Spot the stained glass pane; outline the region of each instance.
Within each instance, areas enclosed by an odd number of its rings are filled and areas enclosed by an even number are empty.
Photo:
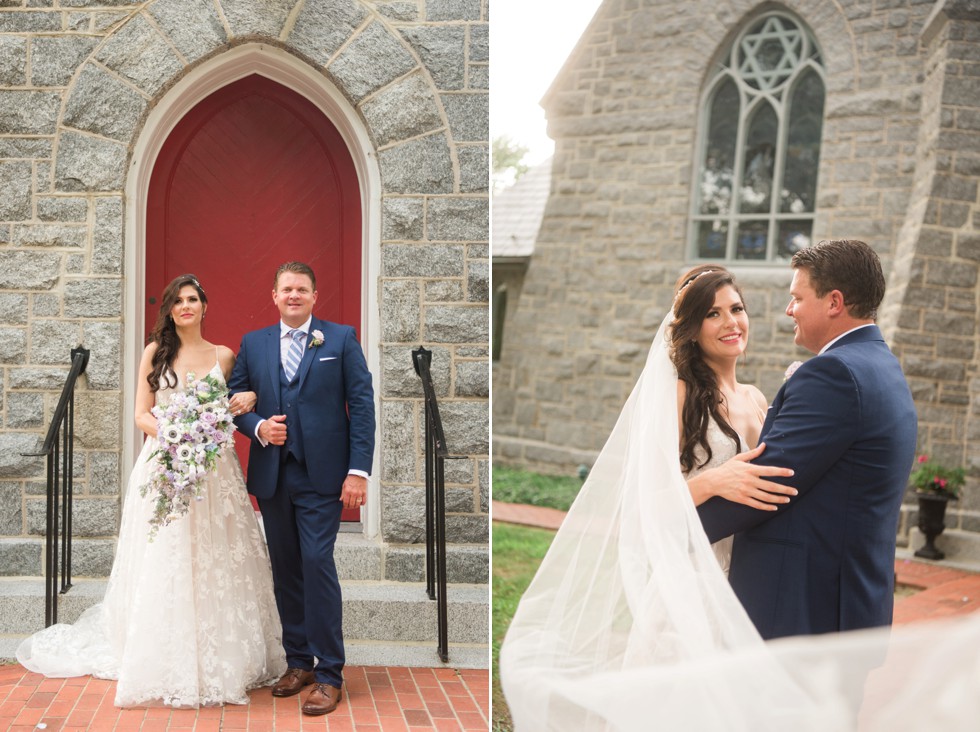
[[[697,243],[697,257],[707,259],[721,259],[725,258],[728,229],[727,222],[715,220],[717,221],[704,221],[698,222]]]
[[[768,221],[749,221],[740,223],[737,230],[736,249],[736,258],[743,260],[764,260],[766,256],[766,250],[768,231]]]
[[[740,193],[740,211],[747,213],[769,213],[771,196],[778,126],[777,118],[774,110],[769,104],[763,103],[754,113],[750,122],[746,142],[744,163]]]
[[[803,51],[803,38],[800,30],[790,19],[774,14],[763,19],[757,24],[741,39],[738,57],[738,69],[743,79],[753,87],[765,90],[775,89],[788,79],[800,62]]]
[[[730,79],[722,83],[715,93],[711,105],[704,159],[702,166],[701,175],[699,210],[700,214],[728,214],[731,210],[732,185],[739,113],[739,96],[735,83]]]
[[[786,213],[814,212],[824,104],[824,86],[818,74],[813,71],[806,71],[795,86],[790,101],[789,127],[782,189],[780,199],[780,211]]]
[[[778,229],[778,240],[777,257],[784,259],[789,259],[797,252],[811,244],[813,220],[800,220],[798,221],[780,221]]]

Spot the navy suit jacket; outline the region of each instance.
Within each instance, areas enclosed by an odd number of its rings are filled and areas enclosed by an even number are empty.
[[[353,328],[312,317],[310,332],[321,330],[324,336],[324,344],[313,346],[310,334],[298,372],[299,401],[297,408],[301,427],[307,472],[315,488],[325,495],[339,495],[349,469],[358,469],[370,473],[373,460],[375,425],[372,379]],[[244,335],[229,383],[230,392],[253,391],[258,395],[255,411],[234,418],[237,428],[252,440],[249,454],[247,484],[249,492],[260,498],[270,498],[276,491],[282,447],[273,445],[263,447],[255,436],[255,429],[261,419],[284,413],[280,398],[280,325],[269,327]]]
[[[910,391],[898,362],[885,343],[877,326],[869,326],[847,334],[822,354],[807,361],[783,384],[770,408],[759,439],[767,444],[764,454],[754,463],[793,468],[795,476],[773,480],[798,488],[800,494],[774,512],[761,511],[714,496],[697,509],[711,542],[735,533],[729,581],[763,638],[849,630],[892,623],[895,547],[899,511],[913,462],[916,443],[917,417]]]

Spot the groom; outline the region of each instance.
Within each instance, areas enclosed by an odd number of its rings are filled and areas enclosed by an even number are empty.
[[[711,542],[735,533],[729,578],[732,586],[763,638],[842,631],[890,624],[892,619],[896,535],[899,511],[915,452],[917,415],[899,363],[887,347],[874,320],[886,287],[877,254],[862,241],[827,240],[797,253],[792,260],[794,272],[786,314],[795,321],[795,343],[818,355],[801,365],[782,386],[770,408],[759,440],[767,447],[756,463],[794,469],[794,477],[771,479],[794,486],[800,493],[774,512],[764,512],[714,497],[697,508]]]
[[[258,395],[255,410],[235,418],[237,428],[252,439],[248,463],[248,491],[257,497],[268,542],[288,670],[273,688],[273,696],[291,696],[316,683],[301,709],[308,715],[332,713],[340,701],[345,658],[342,633],[342,599],[333,554],[342,509],[363,506],[373,457],[375,425],[372,379],[353,328],[317,319],[311,315],[317,296],[315,273],[306,263],[288,262],[278,268],[272,297],[281,314],[281,323],[244,335],[229,384],[230,392],[253,391]]]

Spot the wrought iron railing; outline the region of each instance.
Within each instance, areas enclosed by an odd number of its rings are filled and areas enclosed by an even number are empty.
[[[426,579],[428,598],[437,602],[438,633],[438,655],[443,662],[448,661],[448,620],[447,597],[446,542],[445,460],[463,457],[448,455],[438,404],[430,371],[432,352],[422,347],[412,351],[414,367],[422,382],[425,405],[425,469],[426,553]]]
[[[74,417],[74,395],[76,382],[79,375],[85,372],[91,351],[80,346],[71,350],[71,366],[40,453],[23,454],[27,457],[46,456],[46,493],[47,499],[45,549],[45,627],[57,623],[57,596],[60,575],[60,593],[64,594],[71,586],[71,573]],[[61,547],[59,564],[59,538]]]

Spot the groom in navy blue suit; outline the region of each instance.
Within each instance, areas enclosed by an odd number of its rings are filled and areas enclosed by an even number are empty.
[[[917,417],[910,391],[898,362],[888,348],[874,320],[886,288],[877,254],[862,241],[823,241],[794,255],[788,314],[795,322],[795,343],[818,355],[805,362],[784,382],[770,408],[759,439],[767,446],[755,463],[794,469],[794,477],[770,479],[795,487],[800,493],[774,512],[757,510],[715,497],[698,507],[700,518],[711,542],[735,533],[729,578],[735,592],[764,639],[889,625],[892,620],[896,534],[900,507],[915,454]]]
[[[234,419],[240,431],[252,439],[248,463],[247,490],[257,498],[267,537],[288,670],[271,691],[276,696],[292,696],[311,683],[316,684],[303,706],[304,714],[319,715],[333,711],[340,700],[345,658],[342,631],[342,598],[333,555],[342,509],[363,506],[374,453],[375,419],[372,380],[353,328],[312,317],[317,295],[314,271],[306,264],[291,261],[278,267],[273,297],[281,315],[281,323],[244,335],[229,384],[230,392],[256,391],[255,410]]]

